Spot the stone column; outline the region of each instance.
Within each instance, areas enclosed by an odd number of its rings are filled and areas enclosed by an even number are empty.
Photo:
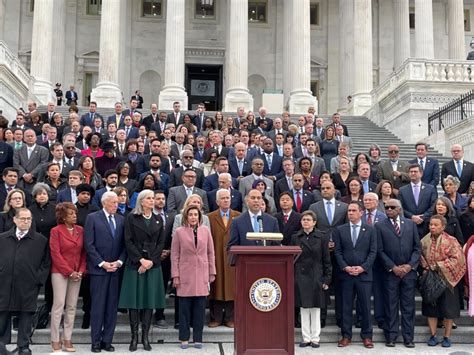
[[[394,28],[394,69],[397,69],[406,59],[410,57],[410,39],[409,16],[409,0],[393,0]]]
[[[120,34],[122,25],[120,21],[122,8],[122,1],[110,0],[102,0],[100,32],[100,45],[99,68],[99,74],[97,87],[92,90],[91,95],[91,101],[96,101],[98,107],[113,107],[116,101],[122,101],[122,93],[119,85],[120,63],[120,54],[119,45],[121,42]]]
[[[461,60],[465,60],[466,58],[465,40],[464,25],[464,13],[463,0],[448,0],[448,32],[449,54],[449,59]]]
[[[253,103],[253,98],[248,89],[248,0],[227,0],[227,33],[226,48],[225,71],[226,90],[224,102],[224,111],[229,112],[235,112],[238,106],[243,106],[247,110],[254,110]]]
[[[54,36],[52,53],[55,53],[52,57],[52,65],[51,80],[53,84],[57,82],[62,83],[63,90],[67,90],[68,86],[64,82],[65,53],[66,49],[65,39],[66,33],[65,25],[66,23],[66,0],[54,0],[55,16],[55,20],[53,24],[53,30]]]
[[[53,1],[45,0],[36,0],[34,4],[32,39],[31,60],[31,68],[30,73],[35,79],[31,89],[39,104],[45,104],[54,98],[54,93],[51,78],[53,39],[53,24],[55,20],[55,11]]]
[[[291,39],[292,13],[293,1],[284,1],[283,4],[283,81],[284,101],[286,105],[290,96],[290,92],[292,88],[292,76],[291,78],[292,59],[293,57],[290,51]]]
[[[353,56],[354,34],[353,28],[354,28],[353,20],[354,10],[354,0],[339,0],[339,20],[343,25],[338,25],[339,31],[339,102],[338,111],[343,112],[346,110],[348,103],[347,97],[353,95],[354,70],[354,66],[350,64],[354,62]]]
[[[373,66],[372,43],[372,17],[371,0],[356,0],[354,3],[354,90],[350,111],[355,115],[363,115],[371,106],[371,93],[373,86]]]
[[[5,40],[5,34],[4,30],[5,16],[6,4],[6,0],[0,0],[0,40],[6,41]]]
[[[188,97],[184,87],[184,80],[185,66],[184,62],[185,48],[185,0],[174,0],[167,2],[166,24],[165,69],[165,78],[164,85],[159,96],[159,106],[160,110],[172,110],[174,101],[180,101],[182,109],[187,109],[188,103]]]
[[[311,70],[310,13],[310,0],[294,0],[291,10],[291,16],[292,22],[290,31],[291,40],[287,49],[292,57],[291,74],[291,87],[290,96],[288,104],[290,113],[295,114],[302,114],[307,113],[308,106],[313,106],[317,109],[317,101],[310,91],[311,77]]]
[[[415,0],[415,31],[416,57],[419,58],[430,59],[434,59],[433,15],[432,0]]]

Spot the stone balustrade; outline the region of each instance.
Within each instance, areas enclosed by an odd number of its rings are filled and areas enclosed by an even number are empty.
[[[31,83],[32,79],[28,71],[23,65],[17,56],[12,53],[5,43],[5,42],[0,40],[0,66],[5,67],[12,74],[17,77],[20,82],[28,88]]]

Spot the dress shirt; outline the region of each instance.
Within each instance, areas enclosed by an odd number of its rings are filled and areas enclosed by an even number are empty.
[[[397,161],[393,162],[395,161],[390,161],[393,171],[397,171],[398,165],[398,159]]]
[[[354,223],[350,222],[351,237],[352,239],[352,234],[354,229],[352,228],[356,227],[355,229],[357,234],[356,241],[358,240],[358,236],[360,235],[361,221],[360,221],[356,224],[352,224]]]
[[[334,218],[335,208],[335,198],[333,198],[330,200],[323,199],[325,211],[326,212],[326,216],[328,216],[328,208],[327,203],[330,202],[331,204],[331,219],[330,223],[331,225]]]
[[[18,240],[21,240],[28,232],[28,230],[24,231],[22,231],[17,228],[16,229],[16,233],[15,233]]]
[[[102,209],[106,217],[107,221],[109,221],[109,216],[111,216],[105,209]],[[116,230],[116,223],[115,216],[112,215],[112,223],[114,224]],[[123,265],[123,261],[121,260],[117,260],[121,267]],[[103,261],[97,266],[101,267],[105,262],[106,261]]]

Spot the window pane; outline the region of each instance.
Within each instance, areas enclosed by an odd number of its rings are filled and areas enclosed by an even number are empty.
[[[195,18],[215,18],[215,1],[216,0],[212,1],[212,5],[207,5],[203,6],[201,0],[194,0],[195,2]]]
[[[88,0],[87,10],[87,14],[90,15],[100,15],[101,12],[102,0]]]
[[[142,16],[145,17],[161,17],[162,15],[162,5],[161,0],[143,0],[142,9],[143,7]]]
[[[466,32],[470,32],[471,30],[471,26],[470,11],[469,9],[465,9],[464,12],[464,29]]]
[[[261,22],[263,23],[267,21],[266,19],[267,7],[267,1],[260,1],[258,2],[249,2],[248,7],[248,16],[249,22]]]
[[[319,3],[315,3],[310,5],[310,24],[313,25],[319,25]]]
[[[409,25],[410,29],[415,29],[415,9],[411,7],[409,11],[410,11],[409,16]]]

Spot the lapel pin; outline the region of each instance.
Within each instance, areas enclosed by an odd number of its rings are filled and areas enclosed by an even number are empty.
[[[365,231],[367,229],[363,228],[362,227],[362,231]]]

